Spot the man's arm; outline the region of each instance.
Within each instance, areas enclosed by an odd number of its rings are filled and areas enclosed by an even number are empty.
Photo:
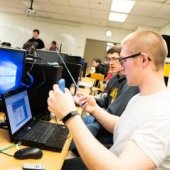
[[[88,112],[93,115],[98,122],[108,131],[111,133],[113,133],[113,130],[119,118],[118,116],[112,115],[104,110],[103,108],[99,107],[96,103],[95,99],[91,96],[80,96],[79,99],[80,104],[83,109],[84,110]]]
[[[113,153],[109,150],[108,150],[96,140],[87,128],[86,126],[79,115],[75,115],[77,116],[72,117],[65,122],[66,125],[69,129],[73,137],[74,141],[83,160],[88,168],[89,169],[96,169],[119,170],[153,170],[156,168],[155,165],[152,160],[148,158],[144,152],[132,141],[128,143],[123,151],[119,157],[118,157]],[[66,89],[66,93],[61,93],[63,92],[59,89],[58,85],[54,85],[53,89],[55,90],[51,91],[50,90],[48,101],[48,108],[51,112],[56,114],[59,119],[61,119],[66,116],[69,112],[77,110],[76,109],[73,99],[71,95],[68,90],[69,89]],[[96,114],[98,113],[93,113]]]
[[[66,124],[70,131],[72,135],[77,148],[83,160],[88,168],[89,169],[94,169],[99,170],[97,169],[118,170],[153,170],[156,168],[155,165],[152,160],[151,160],[145,155],[143,151],[138,148],[134,142],[129,142],[124,150],[120,156],[118,157],[115,155],[109,150],[108,150],[95,139],[89,131],[81,119],[80,116],[74,116],[76,117],[72,118],[66,122]]]

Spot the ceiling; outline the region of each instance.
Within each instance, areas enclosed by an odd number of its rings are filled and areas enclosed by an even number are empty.
[[[135,5],[128,16],[128,17],[124,23],[107,21],[109,15],[111,4],[111,0],[34,0],[33,7],[35,14],[34,18],[39,18],[43,17],[44,19],[56,21],[68,22],[78,24],[89,24],[108,27],[109,28],[119,28],[131,30],[136,30],[139,26],[146,27],[152,27],[160,29],[166,25],[170,23],[170,0],[136,0]],[[0,0],[0,11],[3,12],[15,13],[17,14],[26,15],[25,11],[30,7],[31,0]]]

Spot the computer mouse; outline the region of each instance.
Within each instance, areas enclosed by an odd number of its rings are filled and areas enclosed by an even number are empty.
[[[18,150],[14,153],[14,158],[19,159],[37,159],[41,158],[43,154],[41,149],[34,147],[28,147],[30,148],[26,148]]]

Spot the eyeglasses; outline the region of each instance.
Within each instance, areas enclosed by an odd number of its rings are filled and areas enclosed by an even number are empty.
[[[125,63],[128,58],[134,58],[142,54],[141,52],[139,53],[138,53],[125,57],[120,57],[119,60],[120,64],[123,65]],[[151,61],[153,60],[149,57],[147,57],[149,61]]]
[[[142,52],[138,53],[125,57],[121,57],[120,56],[119,61],[122,66],[126,61],[126,60],[130,58],[134,58],[142,54],[140,53]]]

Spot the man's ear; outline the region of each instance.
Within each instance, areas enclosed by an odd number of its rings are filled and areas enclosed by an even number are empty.
[[[148,65],[149,61],[149,58],[147,54],[145,53],[141,53],[143,63],[147,63]]]
[[[143,53],[141,54],[142,58],[142,63],[143,67],[146,67],[149,63],[150,62],[149,59],[148,55],[145,53]]]

